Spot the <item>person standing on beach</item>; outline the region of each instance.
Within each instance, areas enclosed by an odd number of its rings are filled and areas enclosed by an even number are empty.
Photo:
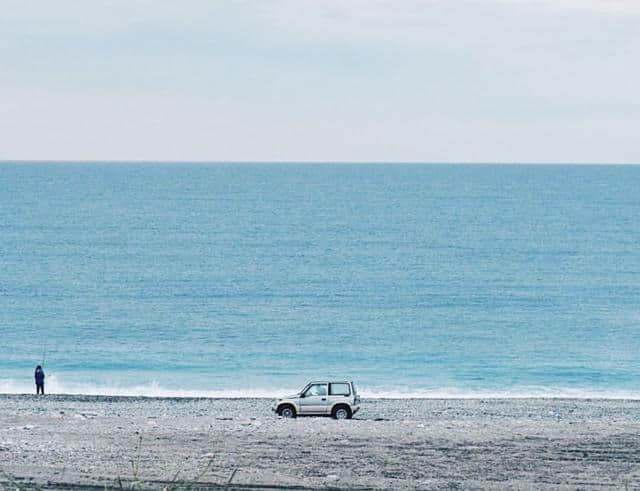
[[[35,370],[35,374],[36,392],[37,395],[40,394],[44,395],[44,383],[45,375],[44,371],[40,365],[38,365]]]

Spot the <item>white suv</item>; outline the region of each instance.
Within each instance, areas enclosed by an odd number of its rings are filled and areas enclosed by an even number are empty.
[[[360,400],[353,382],[345,381],[313,381],[297,394],[292,396],[276,400],[272,408],[280,416],[287,418],[294,418],[298,416],[316,415],[331,416],[336,419],[350,419],[360,408]]]

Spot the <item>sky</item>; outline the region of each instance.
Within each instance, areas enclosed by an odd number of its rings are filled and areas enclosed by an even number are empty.
[[[640,2],[636,0],[315,0],[185,0],[177,1],[125,0],[0,0],[0,160],[274,161],[640,163]]]

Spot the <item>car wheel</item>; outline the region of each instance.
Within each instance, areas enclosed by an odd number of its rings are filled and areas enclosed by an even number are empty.
[[[278,413],[281,417],[288,418],[295,418],[296,416],[296,412],[294,407],[290,405],[284,405],[279,409]]]
[[[352,415],[350,408],[346,406],[341,405],[343,406],[338,406],[333,409],[332,414],[333,418],[336,419],[351,419]]]

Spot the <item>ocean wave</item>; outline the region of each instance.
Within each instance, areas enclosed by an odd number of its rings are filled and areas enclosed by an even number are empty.
[[[454,388],[420,388],[404,389],[377,387],[358,386],[358,391],[362,398],[381,399],[512,399],[539,398],[640,400],[640,390],[603,390],[595,388],[539,387],[519,387],[500,390],[492,389],[485,390]],[[206,390],[165,387],[156,382],[129,385],[119,384],[92,384],[64,381],[54,374],[47,375],[46,390],[47,394],[56,394],[110,396],[125,396],[165,398],[274,398],[296,393],[301,387],[253,387],[229,389],[225,388]],[[8,379],[0,379],[0,394],[27,394],[35,392],[35,386],[22,380]]]
[[[294,389],[286,389],[280,390],[255,388],[241,389],[228,389],[200,390],[188,388],[177,388],[165,387],[154,381],[149,383],[129,385],[115,384],[91,384],[68,382],[64,382],[54,374],[47,375],[45,389],[47,394],[54,394],[112,396],[137,396],[164,398],[270,398],[298,392]],[[26,394],[35,392],[35,385],[10,379],[0,379],[0,394]]]
[[[480,390],[476,389],[444,388],[420,389],[401,391],[388,390],[377,388],[362,388],[362,396],[374,399],[527,399],[536,398],[559,399],[602,399],[625,400],[640,400],[640,391],[620,390],[603,390],[591,388],[581,388],[551,387],[547,388],[535,387],[520,387],[499,390],[495,389]]]

